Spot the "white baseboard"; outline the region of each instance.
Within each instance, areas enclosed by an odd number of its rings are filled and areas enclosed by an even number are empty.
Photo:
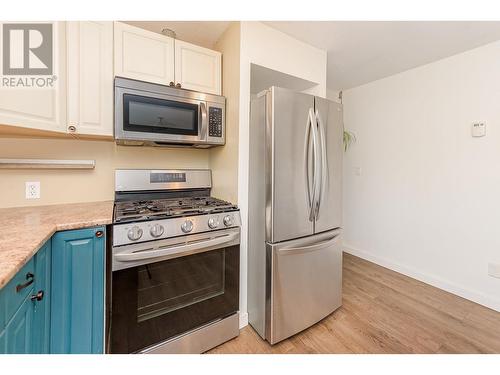
[[[402,274],[423,282],[456,295],[474,302],[500,312],[500,300],[473,290],[467,289],[455,284],[441,278],[420,272],[410,267],[397,263],[396,263],[384,258],[376,256],[366,251],[361,250],[344,243],[343,248],[345,252],[369,261]]]
[[[241,329],[248,325],[248,312],[241,312],[240,310],[239,317],[239,328]]]

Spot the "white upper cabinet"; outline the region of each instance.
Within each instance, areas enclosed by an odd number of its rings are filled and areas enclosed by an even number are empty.
[[[113,136],[113,106],[114,102],[113,89],[113,22],[81,21],[83,22],[67,22],[68,75],[68,115],[67,128],[68,132],[85,135]]]
[[[2,35],[2,40],[9,41],[10,57],[7,68],[2,66],[2,83],[0,87],[0,124],[35,129],[64,132],[66,128],[66,39],[65,22],[52,22],[52,30],[42,28],[30,30],[29,26],[7,29],[8,35]],[[30,43],[39,44],[41,49],[49,52],[39,53],[30,52],[26,55],[24,41],[28,39]],[[36,73],[37,69],[49,69],[52,64],[52,74]],[[4,33],[3,23],[0,23],[0,32]],[[52,44],[46,42],[52,36]],[[50,49],[52,49],[52,58],[50,58]],[[13,69],[7,73],[6,69]]]
[[[221,53],[119,22],[79,21],[70,22],[8,23],[4,28],[0,21],[0,40],[8,43],[4,49],[9,55],[0,60],[0,131],[5,130],[1,125],[61,133],[73,133],[81,135],[113,137],[114,77],[118,76],[166,85],[171,85],[207,93],[221,95]]]
[[[160,34],[142,29],[126,24],[119,22],[115,22],[114,30],[115,75],[123,77],[167,85],[174,81],[174,39]]]
[[[221,53],[185,42],[177,40],[175,42],[175,82],[180,83],[182,88],[220,95],[221,93]]]

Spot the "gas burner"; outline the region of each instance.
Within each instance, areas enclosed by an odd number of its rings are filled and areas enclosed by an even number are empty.
[[[117,202],[115,204],[115,222],[120,223],[125,222],[150,220],[205,214],[217,213],[238,210],[237,206],[222,200],[208,196],[175,198],[152,200],[144,200]]]

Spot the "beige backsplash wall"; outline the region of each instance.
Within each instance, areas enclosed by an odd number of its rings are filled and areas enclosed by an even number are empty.
[[[0,169],[0,207],[9,207],[63,203],[84,202],[104,200],[112,200],[114,193],[114,169],[122,168],[209,168],[209,151],[194,149],[168,149],[145,147],[135,147],[117,146],[113,141],[100,141],[56,139],[0,138],[0,158],[91,159],[96,160],[96,167],[92,170],[32,170],[24,169],[14,170]],[[34,200],[25,200],[25,185],[26,181],[41,181],[41,198]]]

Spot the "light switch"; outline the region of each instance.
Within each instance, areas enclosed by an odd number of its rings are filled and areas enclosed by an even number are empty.
[[[361,167],[354,167],[354,174],[357,176],[361,176]]]
[[[486,127],[485,123],[481,122],[477,122],[479,123],[473,123],[472,126],[472,136],[475,137],[481,137],[485,136],[486,132]]]

